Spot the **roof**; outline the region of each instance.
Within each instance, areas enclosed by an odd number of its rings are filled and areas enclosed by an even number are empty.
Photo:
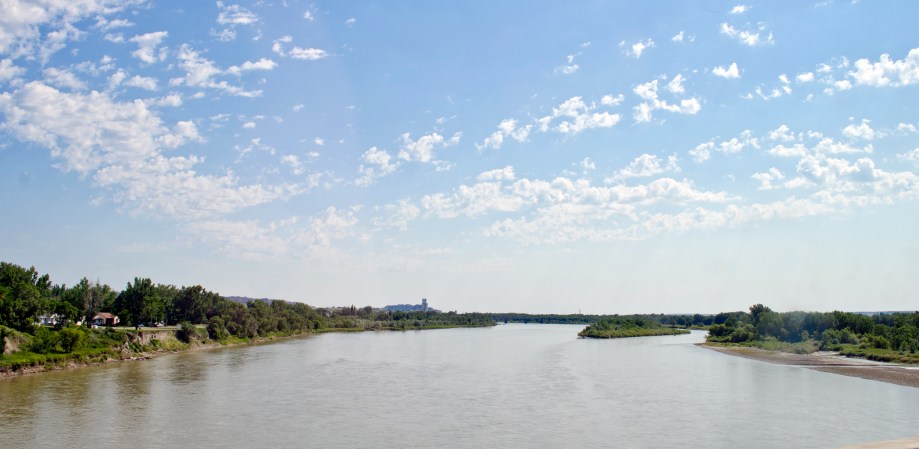
[[[98,318],[111,319],[116,318],[116,315],[106,312],[101,312],[96,314],[93,318]]]

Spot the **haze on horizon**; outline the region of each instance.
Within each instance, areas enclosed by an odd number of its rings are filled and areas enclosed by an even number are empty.
[[[198,2],[11,0],[0,3],[0,228],[0,259],[51,274],[53,282],[72,285],[85,276],[120,289],[137,275],[175,286],[199,284],[224,295],[281,298],[318,306],[417,303],[424,296],[440,310],[551,313],[717,313],[763,303],[776,310],[916,310],[919,286],[915,280],[919,250],[919,40],[914,30],[919,3],[842,1],[780,2],[459,2]]]

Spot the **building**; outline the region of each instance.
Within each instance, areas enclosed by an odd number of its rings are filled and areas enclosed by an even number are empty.
[[[427,300],[428,299],[424,298],[422,299],[421,310],[426,312],[428,309],[428,305]]]
[[[92,322],[93,326],[113,326],[119,324],[119,318],[115,315],[110,313],[104,312],[100,312],[93,317]]]

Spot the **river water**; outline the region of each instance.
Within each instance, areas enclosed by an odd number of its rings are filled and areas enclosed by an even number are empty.
[[[919,436],[919,389],[818,372],[800,367],[776,365],[730,356],[695,346],[705,334],[608,340],[576,339],[580,326],[511,324],[491,328],[317,335],[266,344],[165,355],[154,359],[20,377],[0,381],[0,448],[167,448],[186,447],[429,448],[834,448],[848,444]]]

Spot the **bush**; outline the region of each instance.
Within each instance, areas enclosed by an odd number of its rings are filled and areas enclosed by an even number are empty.
[[[47,354],[50,352],[54,351],[57,345],[57,336],[55,333],[44,327],[38,327],[35,331],[32,341],[28,347],[28,351],[38,354]]]
[[[195,327],[190,321],[184,321],[179,324],[179,328],[176,332],[176,337],[181,341],[186,343],[190,343],[197,338],[197,333]]]
[[[5,327],[0,326],[0,358],[5,352],[6,340],[7,332]]]
[[[63,350],[68,353],[81,348],[85,339],[85,334],[79,328],[73,327],[68,327],[60,330],[58,333],[58,339]]]
[[[223,320],[218,316],[214,316],[208,321],[207,328],[208,335],[210,339],[217,340],[223,340],[229,337],[229,333],[225,325]]]

